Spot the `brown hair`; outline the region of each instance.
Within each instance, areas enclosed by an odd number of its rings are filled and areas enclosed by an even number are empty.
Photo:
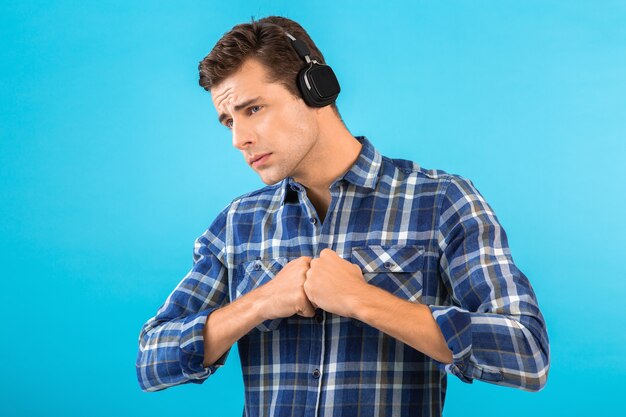
[[[323,55],[304,29],[295,21],[279,16],[269,16],[256,21],[252,18],[251,23],[245,23],[234,26],[230,31],[224,34],[211,51],[199,64],[199,84],[207,91],[237,71],[247,58],[256,58],[267,70],[269,79],[266,81],[281,83],[294,97],[302,97],[296,84],[298,72],[304,67],[305,63],[297,54],[284,32],[288,32],[294,37],[303,41],[310,50],[311,58],[322,64],[325,64]],[[331,107],[340,118],[336,104],[332,103]]]

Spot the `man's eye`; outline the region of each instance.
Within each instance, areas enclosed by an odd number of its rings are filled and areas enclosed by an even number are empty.
[[[248,109],[251,114],[255,114],[256,113],[260,110],[262,106],[258,105],[254,106],[252,106]],[[232,119],[227,119],[225,123],[224,123],[227,128],[232,128]]]

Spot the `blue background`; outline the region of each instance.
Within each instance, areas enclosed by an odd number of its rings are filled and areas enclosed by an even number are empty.
[[[383,154],[469,177],[494,209],[507,232],[515,262],[530,277],[548,324],[553,362],[547,387],[537,394],[478,382],[466,386],[451,375],[445,416],[500,415],[505,407],[507,416],[600,415],[625,408],[619,399],[626,374],[624,320],[626,316],[624,251],[626,99],[626,7],[623,2],[527,1],[405,2],[179,2],[158,5],[154,2],[97,1],[2,2],[0,8],[0,235],[2,342],[1,415],[125,416],[179,414],[241,416],[243,389],[238,356],[234,348],[225,367],[201,385],[182,385],[157,393],[140,392],[134,371],[139,330],[191,267],[193,242],[232,198],[264,185],[231,144],[228,130],[218,125],[210,94],[198,86],[197,64],[232,25],[275,13],[300,22],[320,47],[343,85],[337,106],[353,135],[366,135]]]

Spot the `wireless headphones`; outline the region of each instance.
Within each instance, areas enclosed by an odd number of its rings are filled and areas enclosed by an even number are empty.
[[[340,87],[337,79],[331,67],[325,64],[321,64],[315,60],[311,60],[309,48],[302,40],[297,39],[289,33],[285,31],[284,33],[289,39],[292,46],[299,56],[306,62],[307,66],[300,70],[297,77],[297,85],[306,104],[312,107],[323,107],[333,103],[336,99],[340,91]],[[261,25],[272,25],[277,26],[284,30],[283,28],[276,24],[263,22]]]

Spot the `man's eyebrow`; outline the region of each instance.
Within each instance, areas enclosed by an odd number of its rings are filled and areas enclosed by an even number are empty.
[[[235,112],[239,112],[242,109],[256,102],[262,98],[260,96],[246,101],[240,104],[235,105],[234,108]],[[220,124],[222,124],[223,120],[227,118],[228,117],[226,114],[222,113],[223,114],[220,114],[218,119]]]

